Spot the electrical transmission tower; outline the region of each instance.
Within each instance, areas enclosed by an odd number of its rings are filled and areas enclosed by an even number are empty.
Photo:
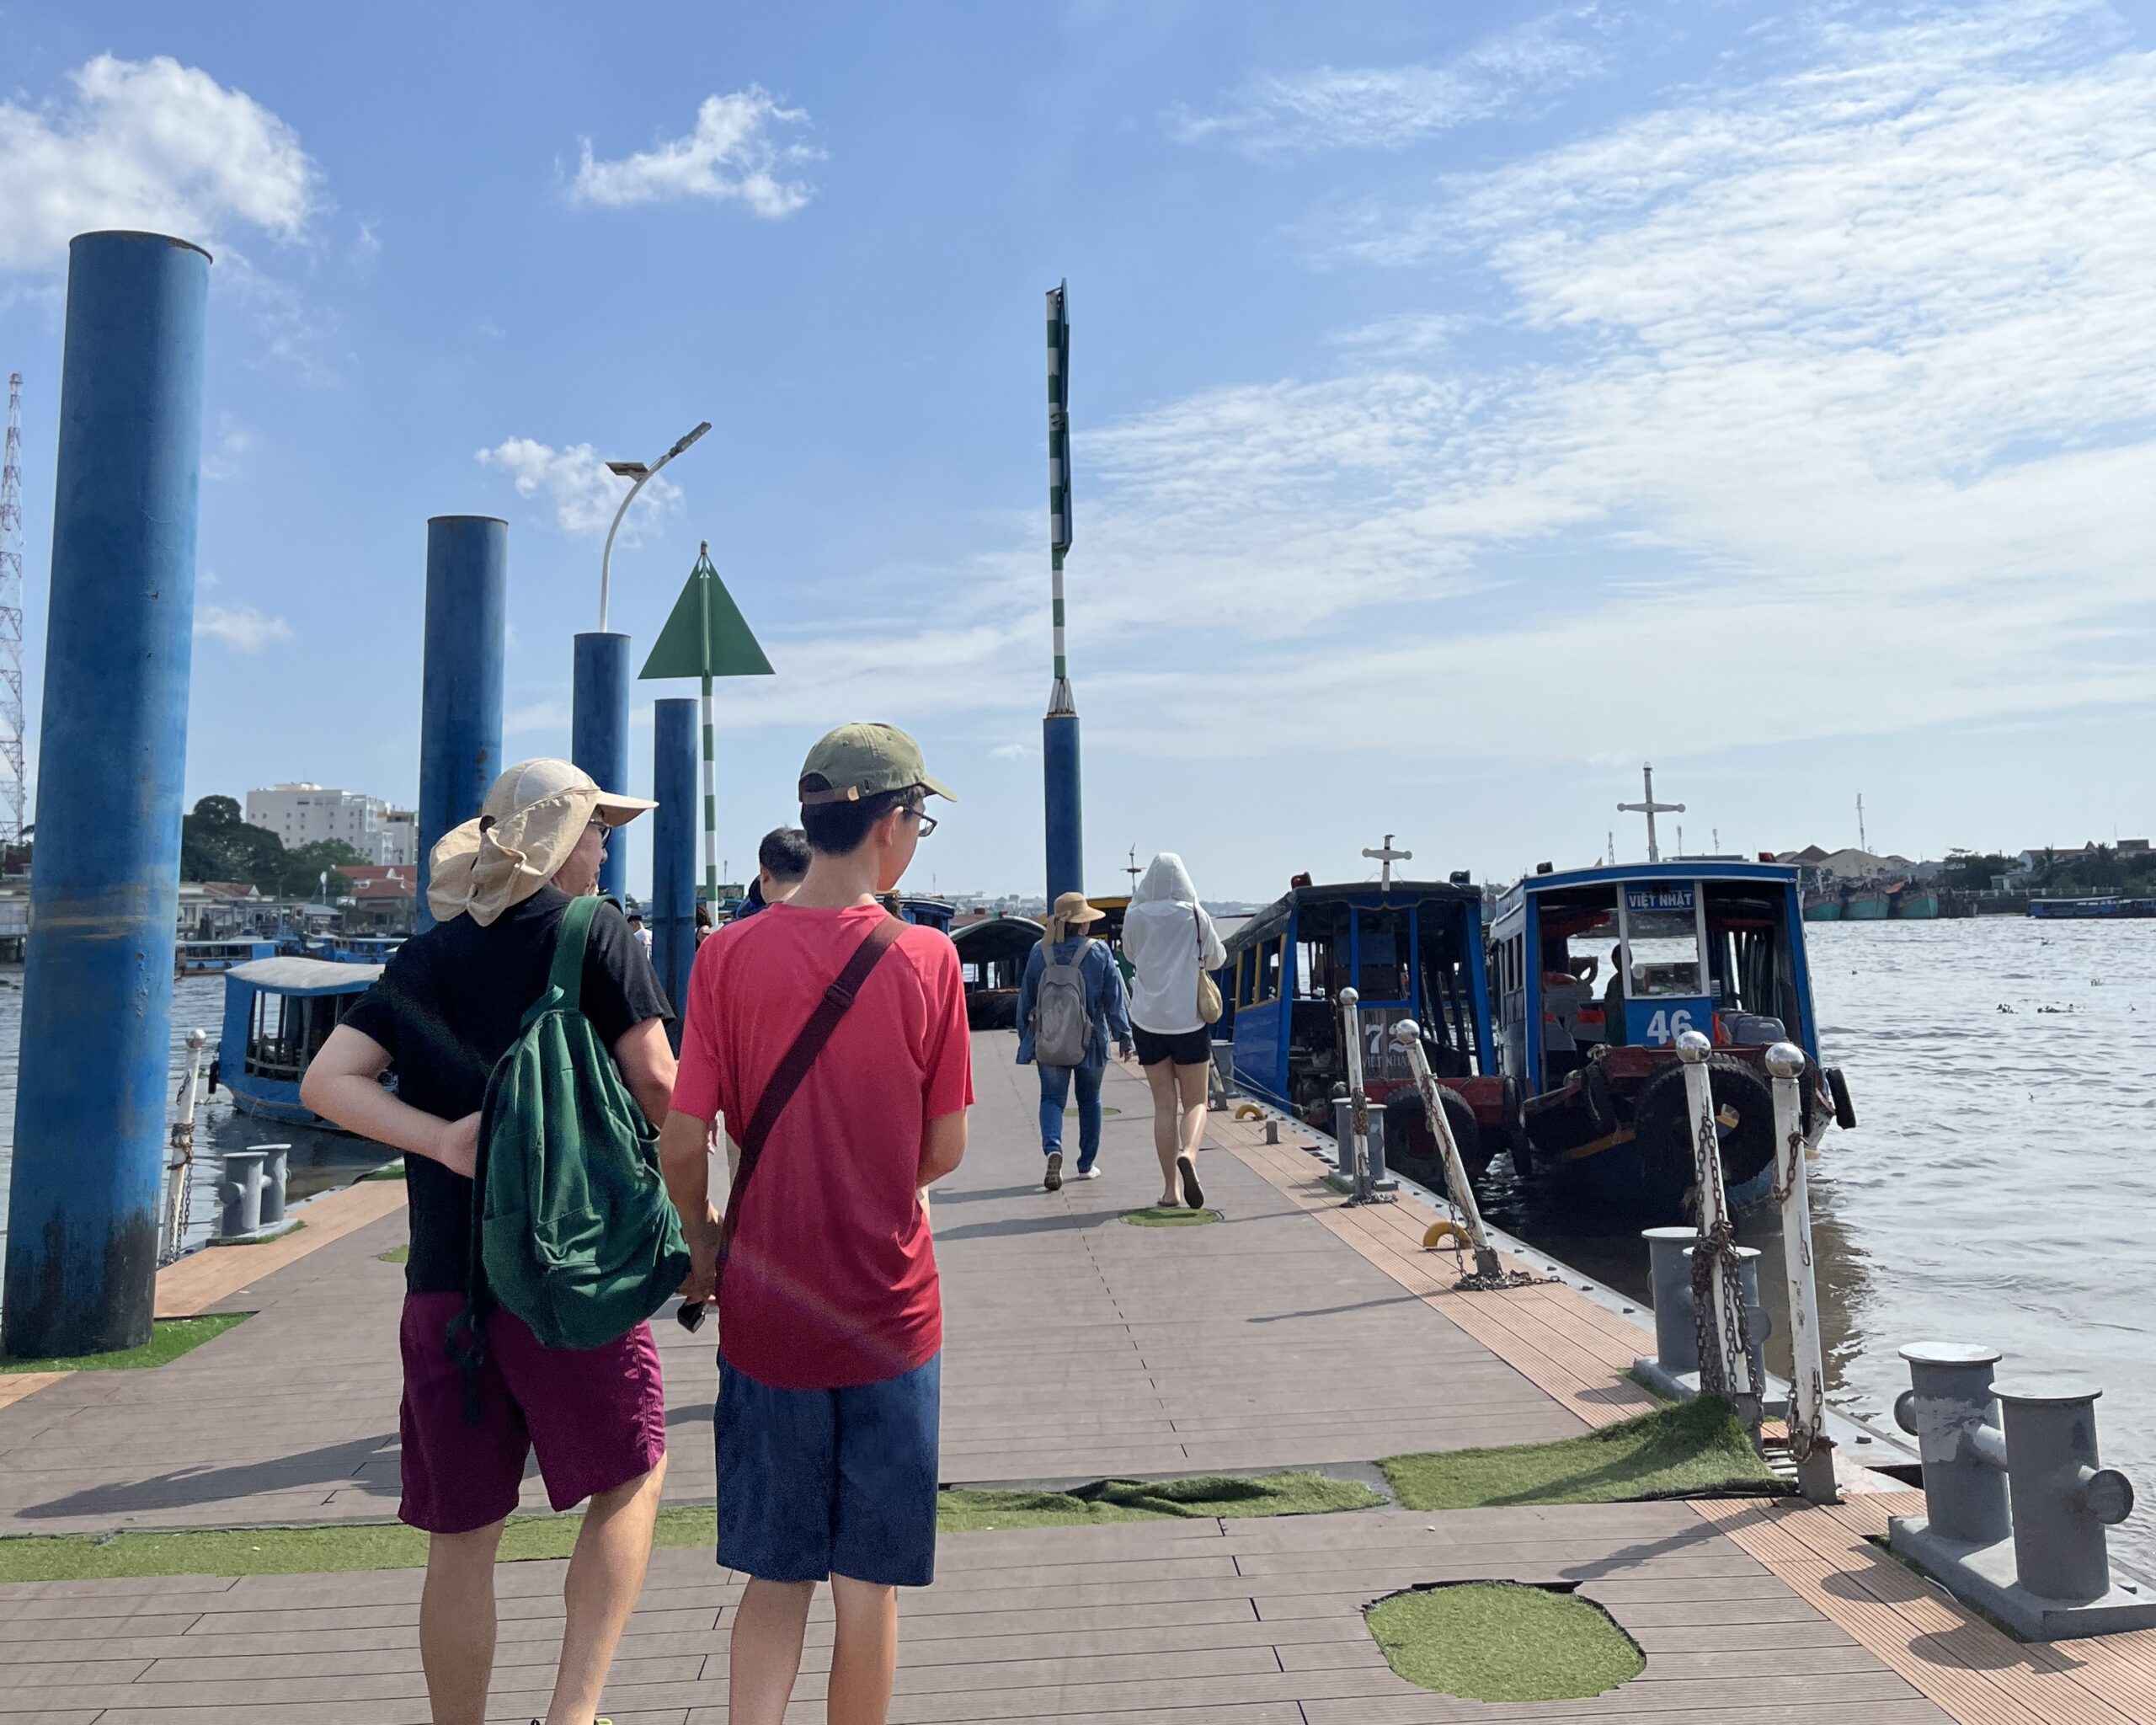
[[[3,467],[0,467],[0,840],[12,845],[22,842],[26,811],[26,790],[22,652],[24,635],[21,495],[21,373],[10,375]]]

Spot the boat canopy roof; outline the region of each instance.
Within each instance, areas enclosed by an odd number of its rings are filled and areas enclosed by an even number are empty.
[[[275,957],[236,965],[225,973],[228,978],[262,991],[292,996],[328,995],[362,991],[381,975],[385,967],[380,964],[347,964],[294,957]]]
[[[1480,888],[1449,883],[1395,880],[1388,890],[1378,881],[1296,886],[1278,900],[1247,918],[1223,943],[1231,957],[1253,944],[1280,935],[1297,906],[1332,903],[1351,904],[1368,908],[1381,908],[1389,905],[1439,902],[1451,905],[1480,905]]]
[[[1527,876],[1505,892],[1498,904],[1494,922],[1500,928],[1519,913],[1529,897],[1553,891],[1602,885],[1614,888],[1627,883],[1686,881],[1749,883],[1793,889],[1800,874],[1796,866],[1770,862],[1748,862],[1715,859],[1679,860],[1608,865]]]
[[[1006,914],[966,925],[951,931],[952,938],[964,962],[990,961],[1022,955],[1040,942],[1044,932],[1043,924],[1030,918]]]

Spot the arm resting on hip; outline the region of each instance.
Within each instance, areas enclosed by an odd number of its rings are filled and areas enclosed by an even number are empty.
[[[363,1033],[348,1025],[339,1025],[310,1062],[301,1087],[301,1101],[315,1113],[361,1137],[437,1162],[468,1178],[474,1172],[478,1116],[476,1112],[452,1123],[418,1109],[382,1087],[378,1080],[390,1065],[389,1052]]]

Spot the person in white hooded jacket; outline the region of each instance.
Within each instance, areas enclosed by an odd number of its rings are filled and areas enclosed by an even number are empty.
[[[1207,1115],[1210,1028],[1200,1013],[1198,997],[1199,970],[1212,971],[1225,963],[1225,950],[1179,856],[1162,852],[1154,857],[1131,898],[1122,933],[1123,953],[1134,970],[1128,1008],[1138,1056],[1152,1094],[1155,1143],[1164,1179],[1162,1205],[1200,1208],[1204,1201],[1195,1165]]]

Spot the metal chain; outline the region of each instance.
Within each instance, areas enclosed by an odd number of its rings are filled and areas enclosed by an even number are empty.
[[[1748,1355],[1748,1325],[1733,1227],[1728,1218],[1710,1078],[1707,1108],[1698,1122],[1695,1156],[1704,1180],[1698,1194],[1700,1217],[1718,1219],[1702,1226],[1700,1244],[1693,1253],[1692,1278],[1701,1391],[1734,1402],[1734,1388],[1723,1365]],[[1725,1290],[1723,1334],[1717,1339],[1714,1327],[1713,1281],[1715,1268],[1719,1266]],[[1752,1387],[1755,1398],[1761,1386]]]
[[[1798,1411],[1798,1398],[1793,1394],[1785,1422],[1790,1453],[1799,1464],[1806,1460],[1823,1436],[1823,1386],[1818,1372],[1812,1373],[1812,1393],[1806,1405],[1822,1411],[1821,1420],[1801,1419]],[[1789,1158],[1785,1163],[1778,1151],[1772,1195],[1777,1207],[1786,1205],[1794,1193],[1805,1143],[1801,1129],[1791,1131],[1781,1149]],[[1804,1230],[1801,1242],[1801,1265],[1807,1276],[1813,1273],[1811,1230]]]

